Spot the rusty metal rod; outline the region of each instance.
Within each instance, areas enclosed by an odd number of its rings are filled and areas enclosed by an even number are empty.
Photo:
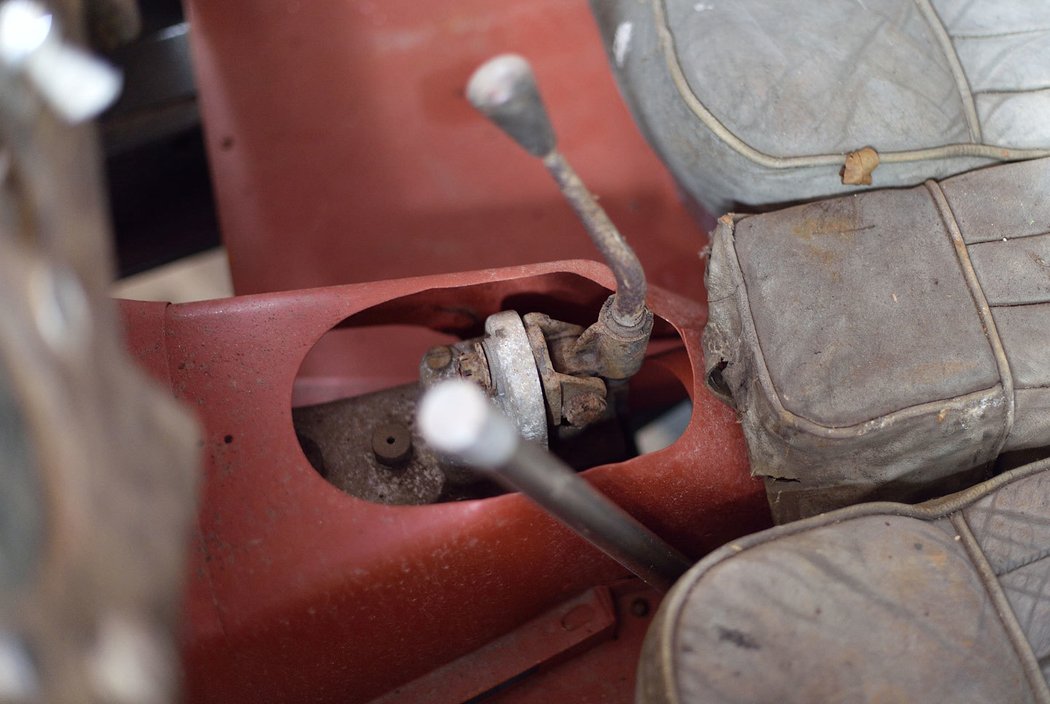
[[[560,151],[555,148],[541,159],[549,172],[558,184],[562,193],[582,221],[591,239],[614,273],[617,284],[613,305],[613,316],[617,323],[626,327],[638,325],[645,315],[647,284],[643,268],[634,252]]]
[[[542,448],[522,439],[513,423],[499,412],[476,385],[464,380],[449,380],[429,389],[420,402],[417,424],[424,438],[435,450],[485,473],[511,489],[520,491],[565,525],[653,587],[665,591],[692,565],[689,560],[576,474],[571,468]]]
[[[491,59],[474,72],[468,84],[467,97],[473,105],[529,153],[541,159],[563,194],[578,215],[595,245],[614,273],[617,284],[612,313],[616,323],[625,327],[641,325],[646,316],[645,301],[647,286],[643,269],[635,253],[557,148],[555,135],[537,87],[531,67],[522,56],[506,54]]]

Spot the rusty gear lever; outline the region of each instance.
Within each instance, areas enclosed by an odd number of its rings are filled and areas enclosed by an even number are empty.
[[[643,269],[636,255],[557,148],[555,135],[536,85],[534,75],[528,62],[522,56],[507,54],[491,59],[475,71],[468,84],[467,96],[472,105],[499,127],[529,153],[540,158],[583,223],[594,243],[614,273],[617,284],[616,292],[601,309],[598,321],[581,335],[572,353],[570,367],[594,373],[611,380],[627,379],[640,369],[654,320],[645,303],[647,285]]]

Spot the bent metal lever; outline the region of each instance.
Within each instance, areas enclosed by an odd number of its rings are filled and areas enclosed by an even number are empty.
[[[557,148],[555,135],[536,85],[534,75],[527,61],[518,55],[506,54],[491,59],[475,71],[467,86],[467,96],[472,105],[487,117],[530,154],[540,158],[583,223],[594,243],[614,273],[618,288],[599,314],[599,320],[580,339],[580,356],[590,358],[581,367],[597,363],[599,375],[611,379],[627,379],[640,368],[652,326],[652,315],[645,304],[647,286],[644,272],[636,255]]]
[[[566,465],[539,446],[524,440],[512,422],[499,413],[475,384],[462,380],[448,380],[434,386],[422,398],[417,418],[420,431],[429,445],[445,455],[488,474],[511,489],[521,491],[557,519],[653,587],[665,591],[692,565],[688,559],[595,489]]]

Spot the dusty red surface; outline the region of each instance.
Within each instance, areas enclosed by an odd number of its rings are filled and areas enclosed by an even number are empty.
[[[612,282],[607,269],[588,262],[563,263],[254,296],[182,305],[122,303],[131,352],[179,397],[197,409],[205,427],[206,462],[197,537],[190,570],[183,651],[190,702],[364,702],[472,652],[583,591],[624,577],[623,570],[519,495],[418,507],[383,506],[358,500],[331,486],[309,466],[294,435],[290,410],[301,362],[326,331],[350,317],[352,326],[338,329],[345,356],[337,375],[360,392],[413,379],[420,356],[435,333],[417,328],[416,347],[384,348],[375,322],[430,326],[465,335],[483,316],[517,304],[566,317],[594,315]],[[584,475],[636,517],[694,558],[769,523],[762,485],[749,478],[743,439],[732,412],[703,389],[699,340],[703,307],[655,287],[649,302],[659,319],[652,350],[665,349],[640,373],[635,397],[664,393],[656,371],[673,374],[694,399],[694,414],[686,432],[670,449],[588,471]],[[628,702],[632,692],[608,683],[630,681],[641,635],[617,649],[600,647],[579,660],[592,666],[545,674],[551,692],[576,689],[581,701]],[[507,691],[508,701],[548,701],[530,680],[534,699]],[[298,385],[310,389],[312,376],[301,376]]]
[[[586,591],[621,579],[624,572],[518,495],[423,507],[378,506],[342,494],[313,472],[294,437],[289,406],[375,390],[413,380],[421,352],[436,341],[477,333],[482,316],[507,308],[555,313],[566,319],[593,315],[612,281],[604,269],[584,262],[521,266],[550,260],[597,257],[578,222],[542,168],[467,106],[462,90],[473,68],[494,54],[514,50],[532,61],[563,150],[637,251],[655,288],[650,302],[662,323],[651,360],[633,386],[635,399],[665,399],[672,374],[694,399],[694,415],[686,434],[667,451],[588,471],[585,475],[629,511],[694,558],[769,521],[762,488],[748,477],[743,439],[731,413],[700,384],[699,332],[704,321],[701,250],[705,230],[686,212],[666,171],[642,140],[616,90],[595,24],[584,0],[185,0],[193,26],[193,46],[220,216],[238,293],[285,292],[189,305],[124,304],[132,350],[180,397],[197,407],[205,423],[208,461],[189,590],[183,653],[191,702],[363,702],[431,673],[514,669],[508,659],[493,660],[493,643],[516,642],[529,633],[527,623]],[[612,636],[573,658],[548,663],[490,701],[538,704],[561,701],[625,704],[633,699],[633,672],[648,618],[625,613],[620,593]],[[514,268],[411,280],[397,278],[501,266]],[[300,291],[294,289],[369,281],[379,283]],[[540,638],[531,659],[549,658]],[[325,333],[352,314],[354,325]]]
[[[235,289],[240,293],[282,290],[574,258],[596,258],[595,252],[543,168],[471,109],[462,94],[470,72],[491,55],[508,51],[520,52],[532,61],[565,153],[635,247],[653,283],[702,301],[701,266],[696,257],[705,234],[680,203],[671,179],[639,134],[617,92],[595,22],[583,0],[185,0],[193,26],[194,55],[223,232],[230,254]]]

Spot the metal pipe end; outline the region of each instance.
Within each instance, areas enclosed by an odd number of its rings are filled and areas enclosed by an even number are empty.
[[[493,469],[504,465],[510,460],[520,443],[520,436],[513,423],[497,411],[480,388],[467,380],[453,379],[435,385],[424,394],[417,409],[417,426],[424,439],[434,450],[470,466],[482,469]]]

